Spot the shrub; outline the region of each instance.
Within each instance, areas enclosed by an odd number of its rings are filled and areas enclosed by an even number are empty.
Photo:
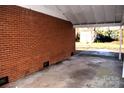
[[[96,31],[97,35],[95,39],[95,42],[111,42],[117,40],[118,40],[119,31],[118,30],[114,30],[102,31],[98,30]]]

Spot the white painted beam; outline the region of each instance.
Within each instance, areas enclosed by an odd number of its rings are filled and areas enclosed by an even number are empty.
[[[72,27],[77,28],[83,27],[81,28],[88,27],[101,27],[114,26],[120,26],[122,24],[120,23],[106,23],[104,24],[91,24],[79,25],[75,25]]]

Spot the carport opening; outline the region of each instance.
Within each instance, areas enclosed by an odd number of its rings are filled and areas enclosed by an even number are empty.
[[[114,57],[119,58],[119,55],[122,61],[122,56],[124,52],[123,38],[124,33],[122,32],[121,31],[120,26],[110,26],[108,27],[81,27],[75,28],[75,32],[76,50],[78,51],[82,51],[82,53],[89,55],[106,56]],[[120,54],[121,52],[121,56]]]

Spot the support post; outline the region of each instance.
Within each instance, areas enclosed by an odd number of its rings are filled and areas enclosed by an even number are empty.
[[[121,61],[123,61],[123,65],[122,74],[122,78],[124,78],[124,60]],[[123,36],[123,29],[124,29],[122,25],[122,38]],[[123,37],[122,39],[122,44],[123,42]],[[123,57],[122,55],[122,59],[124,59]]]
[[[122,47],[123,37],[122,33],[123,35],[122,28],[121,26],[120,28],[120,41],[119,54],[119,60],[122,60],[122,52],[121,54],[122,51]]]

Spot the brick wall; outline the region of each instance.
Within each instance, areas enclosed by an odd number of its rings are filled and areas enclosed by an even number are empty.
[[[51,65],[59,61],[67,58],[70,57],[71,53],[75,51],[75,49],[74,30],[71,23],[60,19],[31,10],[27,9],[17,6],[0,6],[0,77],[8,76],[9,78],[9,82],[13,81],[37,71],[42,70],[43,66],[43,62],[49,61]]]

